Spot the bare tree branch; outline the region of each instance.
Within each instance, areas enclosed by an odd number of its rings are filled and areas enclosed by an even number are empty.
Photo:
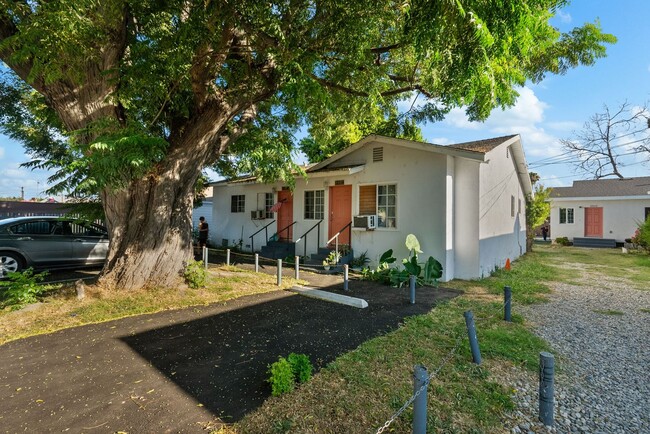
[[[613,111],[605,104],[604,112],[595,114],[586,122],[582,131],[574,134],[574,140],[561,140],[562,145],[575,158],[574,165],[578,170],[592,175],[597,179],[612,176],[624,178],[620,168],[626,166],[623,157],[650,151],[650,115],[646,105],[636,108],[626,101]]]

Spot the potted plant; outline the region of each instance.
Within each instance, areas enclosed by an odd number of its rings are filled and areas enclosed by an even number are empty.
[[[325,270],[329,270],[331,266],[338,264],[339,261],[341,257],[340,253],[336,251],[331,251],[327,257],[323,261],[323,265]]]
[[[365,251],[358,256],[354,258],[350,261],[350,265],[353,269],[357,270],[361,270],[370,260],[367,256],[367,251]]]

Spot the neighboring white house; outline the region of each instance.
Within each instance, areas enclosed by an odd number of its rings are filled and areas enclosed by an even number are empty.
[[[312,254],[340,231],[339,244],[350,244],[356,255],[365,251],[375,264],[381,254],[391,248],[398,259],[406,257],[405,238],[411,232],[419,238],[425,260],[430,254],[444,266],[443,281],[455,278],[476,278],[487,275],[496,268],[504,266],[507,259],[513,260],[525,252],[525,198],[532,190],[520,137],[516,135],[446,146],[442,146],[408,140],[371,135],[322,162],[307,168],[307,179],[297,175],[293,192],[282,182],[261,185],[252,177],[214,183],[214,236],[224,244],[241,245],[246,250],[258,250],[266,241],[266,236],[280,231],[279,238],[296,241],[295,252],[302,256],[307,242],[307,254]],[[306,237],[302,234],[315,227]]]
[[[620,243],[633,236],[639,223],[643,222],[650,214],[650,177],[623,179],[609,179],[574,181],[572,187],[560,187],[554,188],[550,196],[551,208],[550,224],[553,237],[566,237],[573,241],[582,238],[609,239]]]

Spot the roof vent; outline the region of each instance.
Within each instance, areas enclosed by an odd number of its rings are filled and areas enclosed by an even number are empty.
[[[373,162],[379,162],[383,161],[383,147],[377,147],[373,148]]]

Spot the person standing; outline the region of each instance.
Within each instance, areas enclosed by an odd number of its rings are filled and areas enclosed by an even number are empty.
[[[546,241],[547,239],[548,234],[549,230],[547,225],[545,223],[544,226],[543,225],[542,230],[543,240]]]
[[[206,246],[208,237],[209,227],[208,223],[206,222],[204,217],[202,215],[199,219],[198,232],[199,230],[198,236],[199,246],[201,249]]]

